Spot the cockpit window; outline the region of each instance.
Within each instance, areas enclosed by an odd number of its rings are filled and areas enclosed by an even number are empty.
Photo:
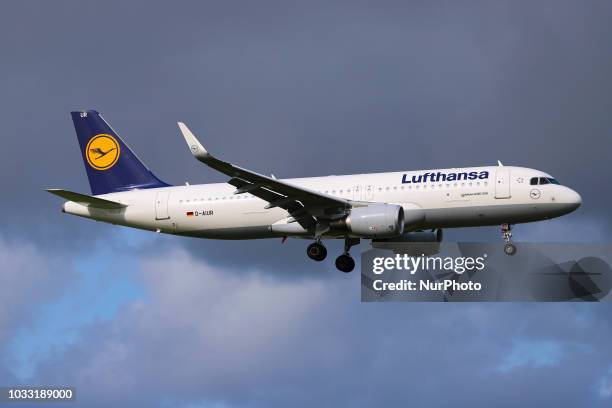
[[[556,179],[549,177],[534,177],[530,179],[530,185],[534,185],[553,184],[560,185],[560,184]]]

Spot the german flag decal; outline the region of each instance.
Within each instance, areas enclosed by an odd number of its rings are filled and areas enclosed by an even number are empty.
[[[188,211],[190,212],[186,212],[186,216],[189,217],[194,216],[194,212],[192,211]]]

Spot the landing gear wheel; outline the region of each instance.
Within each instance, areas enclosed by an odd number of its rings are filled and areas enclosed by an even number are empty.
[[[516,254],[517,250],[516,246],[511,242],[512,235],[511,231],[512,227],[509,223],[505,223],[500,226],[502,227],[501,228],[502,236],[505,242],[504,251],[506,255],[511,256],[515,254]]]
[[[327,251],[325,247],[321,244],[317,242],[310,244],[307,248],[307,253],[308,257],[316,261],[322,261],[326,258],[327,254]]]
[[[352,272],[355,266],[355,262],[354,260],[351,256],[344,254],[338,257],[335,262],[336,267],[341,271],[347,273]]]
[[[506,245],[505,243],[504,250],[505,254],[509,256],[515,255],[517,251],[517,247],[513,244],[511,243],[507,243]]]

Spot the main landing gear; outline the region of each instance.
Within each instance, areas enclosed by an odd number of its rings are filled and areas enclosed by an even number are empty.
[[[511,242],[512,234],[511,230],[512,228],[510,224],[505,223],[501,225],[502,236],[505,242],[504,249],[505,254],[509,256],[515,255],[517,251],[517,247]]]
[[[343,254],[338,257],[335,262],[336,267],[341,271],[347,273],[352,271],[355,266],[355,262],[349,253],[351,247],[360,243],[360,238],[346,238],[345,241]],[[327,255],[327,249],[321,244],[320,240],[318,240],[307,247],[307,253],[308,257],[316,261],[323,261]]]
[[[349,252],[351,247],[360,243],[360,238],[345,238],[344,250],[343,254],[338,257],[335,262],[337,269],[343,272],[347,273],[352,272],[355,266],[355,260],[350,256]]]
[[[316,261],[322,261],[326,258],[327,254],[327,250],[320,242],[320,240],[317,240],[317,241],[311,244],[307,247],[307,253],[308,257]]]
[[[343,254],[339,256],[338,256],[335,262],[336,268],[341,271],[347,273],[351,272],[354,268],[355,266],[355,262],[353,258],[349,255],[347,254]]]

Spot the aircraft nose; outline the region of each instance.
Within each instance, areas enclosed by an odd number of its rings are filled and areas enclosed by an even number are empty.
[[[573,211],[577,209],[582,204],[582,200],[581,196],[577,192],[573,190],[568,188],[566,194],[565,192],[565,197],[564,202],[567,204],[569,211]]]

